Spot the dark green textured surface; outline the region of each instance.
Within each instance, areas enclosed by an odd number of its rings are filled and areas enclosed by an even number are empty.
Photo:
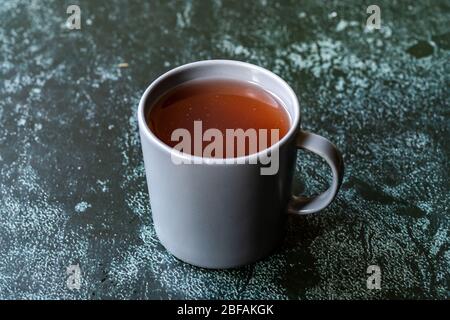
[[[5,1],[0,6],[0,298],[268,298],[283,299],[342,298],[449,298],[450,125],[449,63],[450,7],[449,1],[378,1],[382,16],[381,30],[364,31],[367,3],[360,1],[132,1]],[[271,69],[289,82],[300,98],[303,127],[325,136],[336,143],[345,156],[346,172],[343,186],[335,202],[319,215],[291,219],[286,242],[271,258],[238,270],[210,271],[188,266],[169,255],[158,242],[152,224],[135,113],[141,93],[156,76],[180,64],[209,58],[227,58],[247,61]],[[315,157],[300,153],[294,190],[315,193],[327,187],[329,169]],[[65,27],[67,5],[76,3],[81,6],[82,30],[72,32]],[[81,289],[72,291],[66,287],[66,266],[79,263],[82,273]],[[366,289],[366,267],[373,264],[379,265],[382,272],[381,290]],[[129,68],[117,68],[123,62],[129,63]]]

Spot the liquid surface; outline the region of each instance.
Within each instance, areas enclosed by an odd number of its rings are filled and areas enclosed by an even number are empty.
[[[200,123],[196,122],[196,128],[194,132],[194,121],[201,121],[202,134],[209,129],[218,129],[223,136],[223,153],[213,152],[212,157],[220,158],[240,156],[263,150],[280,140],[288,131],[290,127],[290,117],[281,102],[270,93],[257,85],[241,81],[218,79],[214,79],[190,81],[176,87],[165,94],[151,108],[147,115],[147,123],[154,134],[167,145],[173,147],[179,144],[179,139],[172,139],[172,133],[179,128],[187,129],[191,136],[191,150],[184,150],[184,152],[201,156],[199,149],[194,147],[195,135],[198,131]],[[235,139],[234,147],[228,142],[228,147],[233,149],[235,153],[227,152],[227,141],[226,137],[227,129],[244,129],[255,129],[257,133],[256,142],[250,138],[245,141],[245,150],[239,150]],[[205,141],[200,136],[202,152],[208,144],[215,140]],[[278,140],[271,136],[271,129],[278,129]],[[259,129],[267,129],[266,133]]]

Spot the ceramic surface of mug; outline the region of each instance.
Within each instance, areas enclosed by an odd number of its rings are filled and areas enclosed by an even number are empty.
[[[342,156],[336,147],[323,137],[301,130],[299,102],[294,92],[286,82],[270,71],[244,62],[225,60],[210,60],[191,63],[174,69],[157,78],[147,89],[141,99],[138,110],[138,121],[153,220],[157,235],[166,249],[179,259],[194,265],[209,268],[231,268],[254,262],[270,254],[283,239],[287,214],[307,214],[319,211],[329,205],[335,197],[341,184],[344,171]],[[159,140],[147,125],[146,116],[158,98],[173,88],[192,80],[218,78],[251,82],[265,89],[282,102],[291,120],[289,131],[277,142],[265,150],[242,157],[206,160],[176,150]],[[308,150],[324,158],[332,169],[333,179],[331,186],[323,194],[310,198],[291,195],[291,186],[298,148]],[[268,158],[277,164],[275,171],[268,169]]]

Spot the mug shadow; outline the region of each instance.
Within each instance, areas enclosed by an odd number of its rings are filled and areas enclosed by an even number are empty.
[[[274,253],[282,256],[284,263],[279,285],[284,288],[288,298],[299,299],[305,298],[309,288],[312,289],[321,285],[323,280],[328,275],[323,275],[319,269],[317,255],[314,251],[314,242],[326,233],[331,233],[345,222],[347,213],[353,209],[344,200],[338,196],[331,206],[318,213],[307,215],[298,215],[292,214],[288,216],[285,236],[284,240]],[[334,244],[330,244],[331,251]]]
[[[283,239],[270,255],[248,265],[225,269],[211,269],[190,265],[174,257],[173,262],[177,267],[194,274],[196,278],[228,279],[230,286],[234,288],[234,293],[227,292],[225,296],[236,299],[250,299],[254,298],[267,299],[274,299],[265,288],[278,288],[288,299],[302,299],[307,298],[308,289],[312,289],[321,286],[324,276],[318,268],[318,262],[312,247],[315,240],[319,238],[325,233],[329,233],[343,224],[348,222],[345,217],[347,212],[352,209],[345,201],[338,197],[330,207],[317,214],[305,215],[288,215],[285,234]],[[218,291],[211,288],[205,292],[205,297],[219,299],[225,298]]]

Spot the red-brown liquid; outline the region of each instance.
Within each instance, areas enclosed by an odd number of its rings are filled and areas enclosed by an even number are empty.
[[[258,144],[257,151],[261,151],[275,143],[271,137],[270,129],[279,129],[279,140],[287,133],[290,127],[290,117],[282,104],[272,94],[255,84],[241,81],[218,79],[199,80],[190,81],[176,87],[165,94],[153,105],[147,115],[147,123],[154,134],[167,145],[174,147],[180,141],[172,141],[171,136],[174,130],[181,128],[187,129],[193,138],[194,134],[194,121],[202,121],[202,128],[203,132],[211,128],[219,129],[225,138],[226,129],[268,129],[266,146]],[[231,156],[226,154],[226,140],[224,139],[223,148],[223,158]],[[249,154],[251,150],[246,142],[245,155]],[[203,142],[203,149],[209,142]],[[194,148],[192,138],[192,155]]]

